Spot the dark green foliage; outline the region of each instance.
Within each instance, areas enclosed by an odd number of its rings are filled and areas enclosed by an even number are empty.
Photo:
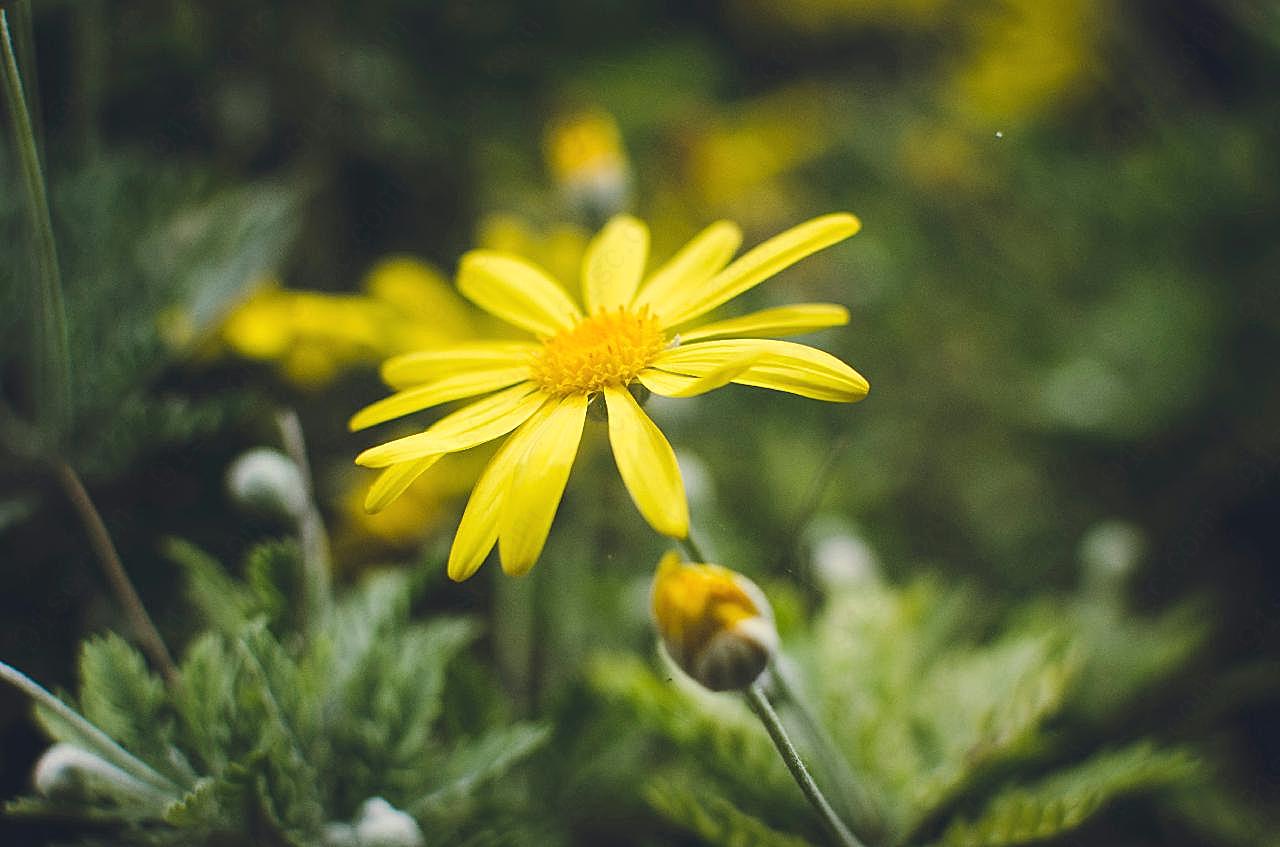
[[[1104,614],[1096,597],[1056,604],[1054,615],[1023,615],[1013,625],[994,627],[962,612],[972,604],[972,595],[923,580],[900,590],[869,582],[832,595],[811,629],[792,646],[800,660],[801,692],[826,727],[816,739],[779,688],[783,714],[834,804],[870,844],[917,844],[940,837],[942,844],[1007,845],[1034,843],[1076,829],[1120,797],[1200,784],[1207,774],[1185,748],[1140,741],[1075,762],[1062,760],[1066,728],[1089,733],[1102,700],[1079,712],[1070,709],[1106,673],[1125,704],[1184,664],[1198,640],[1197,631],[1177,629],[1177,640],[1159,661],[1142,659],[1158,635],[1173,636],[1181,616],[1152,620],[1129,616],[1127,641],[1095,630]],[[656,811],[712,845],[822,843],[811,810],[788,777],[763,730],[735,697],[709,694],[668,669],[661,679],[634,658],[599,661],[591,674],[592,687],[663,737],[672,749],[668,764],[647,780],[646,796]]]
[[[195,397],[154,387],[167,365],[186,355],[245,292],[280,262],[294,235],[300,193],[289,186],[270,184],[234,189],[219,188],[205,175],[146,159],[124,156],[101,159],[73,173],[60,173],[50,188],[69,319],[72,410],[71,430],[59,448],[84,474],[109,475],[126,468],[139,453],[205,436],[246,413],[236,395]],[[0,232],[10,233],[0,267],[0,362],[16,366],[29,360],[28,326],[21,317],[34,309],[24,239],[19,237],[23,195],[8,184],[0,195]]]
[[[447,617],[420,624],[409,619],[409,582],[401,571],[373,575],[336,605],[330,617],[307,635],[283,627],[284,593],[296,578],[297,550],[289,543],[260,544],[247,558],[248,584],[229,577],[216,562],[186,542],[170,541],[169,554],[186,567],[196,605],[216,626],[195,639],[185,651],[178,681],[171,689],[147,670],[143,657],[117,635],[89,641],[84,647],[80,667],[80,702],[83,715],[164,780],[163,803],[151,792],[140,798],[133,783],[122,778],[114,797],[88,796],[69,806],[76,814],[133,824],[131,837],[150,844],[318,844],[328,823],[352,820],[365,800],[378,797],[413,814],[428,833],[448,833],[442,845],[475,830],[469,811],[485,801],[485,788],[545,743],[546,729],[532,724],[491,725],[473,737],[441,733],[441,712],[449,668],[477,634],[471,622]],[[84,745],[83,734],[46,712],[45,726],[54,738]],[[67,811],[65,802],[23,800],[12,813]]]

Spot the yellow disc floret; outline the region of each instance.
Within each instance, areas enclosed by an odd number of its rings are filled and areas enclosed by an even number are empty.
[[[627,387],[665,347],[666,341],[659,321],[646,309],[637,312],[619,308],[612,310],[602,310],[548,339],[531,364],[532,378],[545,391],[554,396],[596,392],[608,387]]]

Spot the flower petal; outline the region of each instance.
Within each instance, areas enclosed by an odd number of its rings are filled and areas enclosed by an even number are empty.
[[[747,252],[702,285],[682,288],[672,293],[669,302],[662,306],[661,311],[665,326],[675,326],[707,312],[737,296],[809,255],[855,234],[861,227],[859,220],[851,214],[837,213],[816,218],[777,235]]]
[[[382,467],[435,454],[460,451],[499,437],[523,423],[550,398],[531,383],[523,383],[477,401],[447,416],[420,433],[400,438],[368,449],[357,456],[356,463],[367,467]]]
[[[730,221],[719,221],[706,228],[649,277],[633,302],[636,307],[647,306],[662,321],[664,328],[674,324],[664,318],[671,307],[670,301],[689,299],[697,296],[703,284],[723,268],[741,244],[742,234],[738,226]]]
[[[382,364],[381,373],[383,380],[393,388],[399,389],[473,370],[488,370],[525,364],[541,349],[541,345],[535,342],[495,341],[466,343],[435,349],[415,351],[390,358]]]
[[[692,376],[705,376],[726,364],[753,353],[759,354],[759,358],[742,373],[731,380],[736,383],[779,390],[807,397],[834,402],[854,402],[866,396],[870,387],[865,378],[837,358],[817,349],[797,343],[770,339],[742,339],[701,342],[664,351],[654,362],[654,367],[670,372]]]
[[[474,396],[510,386],[529,378],[529,371],[527,366],[490,370],[466,372],[434,381],[397,393],[364,408],[351,418],[348,425],[351,431],[356,431],[442,403]]]
[[[435,454],[419,459],[392,465],[381,472],[368,491],[365,501],[365,510],[370,513],[376,513],[380,511],[401,495],[413,481],[442,458],[442,454]]]
[[[503,570],[510,575],[523,575],[534,565],[544,546],[578,449],[585,420],[588,398],[584,393],[562,397],[529,440],[529,445],[513,469],[499,522],[499,551]]]
[[[462,581],[470,577],[482,564],[498,539],[499,523],[508,489],[517,463],[527,450],[531,439],[556,407],[555,403],[547,403],[510,436],[486,466],[473,489],[465,508],[451,548],[447,568],[448,576],[455,581]]]
[[[841,305],[822,303],[807,303],[790,305],[758,311],[738,317],[703,325],[678,334],[682,343],[725,337],[745,338],[760,337],[767,338],[801,334],[815,330],[847,324],[849,319],[849,311]]]
[[[581,311],[560,286],[540,268],[516,256],[487,250],[475,250],[463,255],[459,268],[458,287],[462,294],[490,313],[514,325],[540,336],[549,336],[570,327],[583,317]]]
[[[752,352],[739,357],[726,359],[724,363],[697,377],[667,372],[656,368],[647,368],[638,374],[639,381],[653,393],[672,398],[686,398],[704,394],[728,384],[746,371],[761,358],[760,352]]]
[[[617,215],[591,240],[584,254],[582,274],[583,298],[588,314],[593,314],[602,309],[613,309],[629,305],[642,277],[648,253],[649,231],[644,223],[629,215]]]
[[[608,410],[610,443],[621,476],[637,508],[655,530],[670,537],[685,538],[689,530],[689,514],[683,482],[674,452],[662,432],[645,413],[627,389],[606,388],[604,392]]]

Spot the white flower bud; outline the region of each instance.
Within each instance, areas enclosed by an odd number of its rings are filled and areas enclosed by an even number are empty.
[[[355,826],[357,841],[360,847],[423,847],[425,841],[419,826],[412,816],[395,808],[380,796],[366,800],[362,805]]]
[[[232,463],[227,474],[227,485],[232,498],[239,504],[252,510],[292,517],[302,514],[307,508],[306,488],[301,472],[289,457],[275,449],[260,447],[245,452]]]
[[[39,794],[52,801],[73,802],[85,802],[104,797],[117,798],[128,796],[153,799],[157,792],[149,786],[96,755],[70,743],[58,742],[48,749],[37,762],[33,772],[34,787]]]

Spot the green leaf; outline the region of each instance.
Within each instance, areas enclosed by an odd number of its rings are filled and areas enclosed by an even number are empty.
[[[228,634],[237,633],[251,617],[254,607],[254,599],[241,583],[231,577],[217,560],[193,544],[178,538],[169,538],[162,543],[162,551],[172,561],[182,567],[186,575],[187,598],[215,630]]]
[[[82,645],[79,666],[81,711],[88,720],[142,760],[181,785],[190,785],[195,775],[173,745],[174,723],[163,681],[148,670],[144,656],[117,635],[109,634],[104,637],[90,639]]]
[[[938,844],[942,847],[1002,847],[1036,842],[1056,837],[1078,827],[1112,801],[1124,795],[1164,788],[1187,782],[1198,773],[1198,762],[1185,751],[1177,749],[1161,750],[1143,741],[1119,750],[1100,753],[1076,766],[1059,772],[1032,785],[1008,787],[996,795],[974,820],[957,819],[949,826]]]
[[[438,779],[444,783],[440,788],[420,800],[411,810],[416,817],[425,817],[453,812],[473,797],[479,788],[501,776],[544,744],[551,735],[547,726],[528,724],[516,724],[490,731],[479,738],[465,743],[450,753],[439,773]]]
[[[810,847],[811,842],[794,835],[781,832],[741,809],[723,796],[692,780],[684,779],[667,780],[655,779],[649,785],[645,793],[646,798],[657,812],[665,818],[690,830],[709,843],[723,847]]]

